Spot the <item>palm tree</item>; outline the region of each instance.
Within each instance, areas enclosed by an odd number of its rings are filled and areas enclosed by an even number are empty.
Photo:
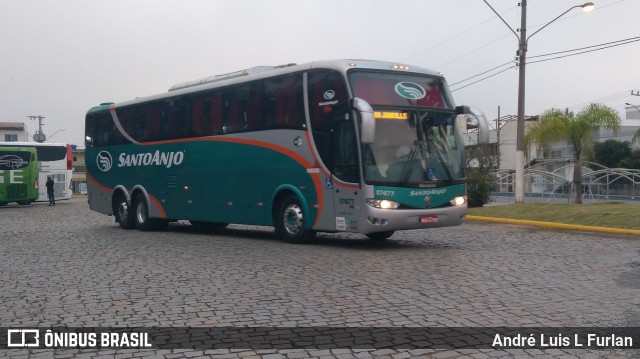
[[[573,181],[576,204],[582,204],[582,167],[581,160],[583,152],[593,151],[592,134],[595,129],[601,126],[611,130],[617,133],[621,124],[621,119],[615,110],[605,105],[597,104],[591,104],[575,115],[571,112],[558,110],[554,108],[546,111],[541,115],[539,121],[534,123],[529,127],[525,136],[525,144],[533,143],[542,148],[548,148],[551,143],[565,139],[573,147],[574,164]]]

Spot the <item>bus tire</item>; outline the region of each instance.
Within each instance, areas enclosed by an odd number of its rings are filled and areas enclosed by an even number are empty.
[[[133,215],[131,207],[123,194],[119,194],[116,198],[115,203],[114,213],[116,221],[122,229],[133,229],[135,226]]]
[[[137,229],[143,231],[161,230],[166,229],[168,225],[168,221],[161,219],[150,218],[149,216],[148,205],[143,195],[136,195],[134,203],[134,222]]]
[[[306,243],[310,241],[314,238],[315,232],[306,228],[306,219],[299,199],[293,194],[287,194],[280,202],[275,217],[275,223],[276,234],[280,237],[291,243]]]
[[[374,241],[383,241],[387,239],[393,235],[395,231],[384,231],[382,232],[369,233],[365,235],[371,240]]]
[[[29,205],[33,202],[31,201],[18,201],[18,204],[21,205]]]

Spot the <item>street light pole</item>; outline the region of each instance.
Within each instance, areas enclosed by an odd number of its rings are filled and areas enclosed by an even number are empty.
[[[640,114],[640,108],[637,106],[630,103],[625,103],[626,105],[634,107]]]
[[[517,51],[519,71],[518,100],[518,107],[516,135],[516,147],[515,170],[516,174],[515,195],[515,203],[524,203],[524,189],[525,185],[524,162],[525,109],[526,56],[528,40],[534,35],[573,9],[580,7],[586,12],[593,11],[594,5],[591,1],[580,5],[573,6],[543,26],[528,37],[526,35],[526,18],[527,0],[521,0],[520,4],[521,8],[521,20],[520,35],[517,34],[511,27],[486,0],[483,0],[491,9],[516,36],[518,39],[518,51]]]
[[[53,137],[56,133],[64,131],[67,129],[60,129],[56,131],[51,135],[49,137],[47,140],[50,140],[52,136]]]

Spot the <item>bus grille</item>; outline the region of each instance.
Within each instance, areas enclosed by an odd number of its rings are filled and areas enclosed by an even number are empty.
[[[7,195],[7,199],[16,199],[25,198],[27,194],[27,185],[25,184],[7,184],[6,187]]]

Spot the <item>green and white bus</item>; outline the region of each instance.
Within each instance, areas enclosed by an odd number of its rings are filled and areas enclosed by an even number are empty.
[[[425,69],[387,62],[363,60],[330,60],[297,65],[263,66],[175,85],[166,93],[115,104],[105,103],[89,110],[86,116],[86,157],[89,205],[91,209],[114,217],[122,228],[146,230],[162,228],[170,221],[187,220],[196,225],[219,227],[230,223],[273,226],[278,235],[291,242],[307,242],[318,232],[359,232],[373,239],[387,239],[394,231],[460,225],[466,215],[465,150],[461,136],[470,122],[479,127],[480,139],[488,139],[488,124],[482,115],[471,117],[469,107],[455,107],[443,75]]]
[[[10,147],[0,146],[0,207],[12,202],[23,205],[27,205],[38,199],[38,166],[37,153],[35,147]]]

